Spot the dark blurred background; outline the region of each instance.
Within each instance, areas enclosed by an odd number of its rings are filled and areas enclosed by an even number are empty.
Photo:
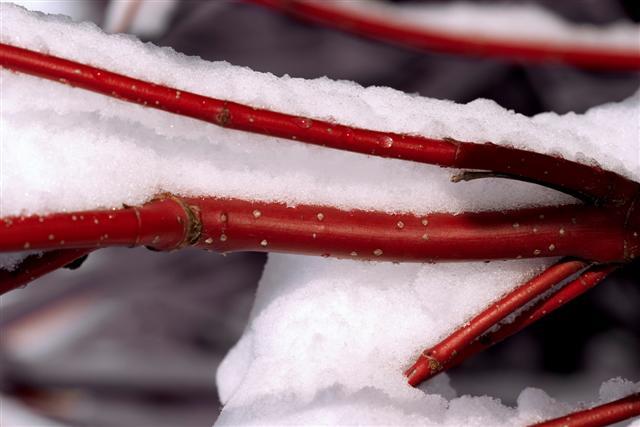
[[[210,426],[220,411],[214,378],[217,365],[242,332],[266,257],[262,254],[248,253],[225,256],[193,250],[158,254],[141,249],[108,249],[92,255],[79,270],[56,272],[2,298],[0,304],[0,388],[4,399],[69,426]],[[260,71],[309,78],[325,76],[356,81],[363,85],[381,85],[424,96],[467,102],[480,97],[492,99],[505,107],[527,115],[547,111],[580,113],[595,105],[623,99],[633,94],[640,85],[639,73],[585,71],[559,65],[521,65],[498,60],[411,51],[308,24],[250,4],[227,0],[166,2],[136,1],[115,5],[108,1],[26,2],[28,7],[71,13],[78,19],[90,19],[111,31],[131,31],[146,40],[210,60],[224,60]],[[581,298],[522,333],[480,355],[450,373],[457,393],[490,394],[511,405],[525,386],[541,387],[558,399],[573,401],[592,399],[602,381],[617,376],[640,381],[640,264],[627,266]],[[571,21],[601,24],[625,18],[639,22],[640,5],[637,1],[565,0],[541,0],[536,2]]]

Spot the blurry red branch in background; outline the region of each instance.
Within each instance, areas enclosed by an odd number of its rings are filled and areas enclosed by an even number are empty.
[[[296,18],[366,37],[413,49],[477,56],[501,58],[506,60],[536,63],[560,63],[580,67],[605,70],[640,70],[640,45],[635,49],[624,49],[602,46],[583,46],[494,38],[487,36],[454,34],[435,28],[414,27],[406,23],[398,23],[332,5],[328,2],[297,0],[245,0],[251,3],[259,4],[290,15]]]

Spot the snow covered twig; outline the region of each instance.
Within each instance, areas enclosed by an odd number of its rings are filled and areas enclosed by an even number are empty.
[[[401,159],[453,168],[485,170],[507,177],[543,184],[586,200],[601,204],[612,203],[621,204],[638,194],[638,184],[616,174],[596,167],[534,152],[488,143],[483,144],[445,139],[437,139],[356,128],[325,121],[290,115],[196,94],[152,83],[60,58],[0,43],[0,66],[154,108],[197,119],[227,128],[298,141],[343,150],[384,157]]]

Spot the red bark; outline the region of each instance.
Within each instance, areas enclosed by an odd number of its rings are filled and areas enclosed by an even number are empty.
[[[0,226],[0,251],[45,250],[64,248],[96,248],[108,246],[148,246],[157,250],[173,250],[189,244],[220,252],[255,250],[312,254],[345,258],[424,262],[450,260],[486,260],[562,256],[571,256],[604,262],[625,262],[637,255],[639,238],[635,232],[625,228],[625,216],[610,210],[579,205],[462,214],[436,213],[421,216],[357,210],[348,211],[326,206],[300,205],[292,207],[283,203],[214,198],[183,198],[165,196],[142,206],[113,210],[101,210],[6,218]]]
[[[249,2],[266,6],[304,20],[343,31],[413,49],[486,57],[494,57],[519,62],[542,63],[562,63],[580,67],[605,70],[640,70],[640,49],[627,49],[593,46],[589,47],[576,45],[516,40],[505,40],[475,35],[471,36],[448,33],[438,29],[431,29],[400,24],[331,6],[322,2],[312,2],[300,0],[248,0]]]
[[[581,261],[563,261],[551,267],[539,275],[502,297],[435,346],[423,352],[415,363],[405,372],[411,385],[415,386],[443,370],[449,368],[452,360],[466,347],[492,327],[507,316],[541,295],[559,283],[586,267],[586,263]]]
[[[638,416],[640,416],[640,393],[636,393],[631,395],[606,404],[601,405],[588,409],[571,413],[565,416],[535,424],[536,427],[597,427],[606,426]]]
[[[456,366],[481,351],[507,338],[571,301],[596,285],[618,267],[611,265],[604,265],[593,267],[551,295],[539,301],[519,315],[513,322],[501,325],[497,331],[485,333],[507,316],[515,312],[542,295],[554,286],[569,278],[585,267],[587,263],[580,261],[563,261],[548,269],[540,275],[501,298],[435,346],[423,352],[415,363],[405,372],[411,385],[415,386],[441,372]]]
[[[168,197],[150,202],[142,207],[131,207],[115,210],[99,210],[76,212],[2,218],[0,226],[0,252],[31,250],[49,250],[69,248],[97,248],[109,246],[135,246],[144,245],[159,250],[177,249],[188,244],[193,222],[190,211],[179,199]]]
[[[619,267],[615,265],[599,265],[591,268],[585,272],[579,277],[552,294],[544,298],[520,314],[513,322],[502,325],[496,332],[492,332],[485,334],[462,350],[458,354],[450,363],[450,367],[456,366],[465,360],[493,345],[513,335],[573,300],[597,285]]]

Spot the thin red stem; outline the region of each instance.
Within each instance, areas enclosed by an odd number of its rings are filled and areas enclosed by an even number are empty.
[[[594,46],[590,47],[565,44],[555,44],[543,42],[502,40],[495,38],[451,34],[438,29],[418,28],[405,24],[395,23],[344,9],[321,2],[312,2],[300,0],[247,0],[252,3],[263,5],[298,18],[343,31],[409,48],[427,51],[435,51],[467,55],[502,58],[508,60],[535,63],[561,63],[581,67],[606,70],[640,70],[640,49],[622,49]]]
[[[566,192],[605,203],[625,204],[639,193],[639,185],[614,173],[591,166],[573,162],[560,158],[488,143],[477,144],[446,139],[437,139],[355,128],[334,123],[280,113],[204,96],[152,83],[60,58],[0,43],[0,66],[53,80],[131,102],[201,120],[224,127],[371,155],[401,159],[449,167],[487,170],[545,184]]]
[[[0,269],[0,296],[10,291],[23,286],[36,279],[44,275],[67,265],[91,252],[91,249],[66,249],[47,252],[41,255],[31,255],[21,262],[16,270],[10,271]]]
[[[511,323],[504,324],[495,332],[490,332],[485,334],[458,353],[458,354],[450,363],[450,367],[456,366],[479,352],[511,336],[575,299],[597,285],[619,266],[613,265],[601,265],[593,267],[574,280],[551,295],[541,300],[522,313]]]
[[[56,57],[0,43],[0,66],[103,94],[108,96],[208,122],[219,126],[346,150],[386,157],[404,158],[427,163],[446,165],[453,163],[458,145],[453,142],[358,129],[318,120],[314,120],[266,110],[163,86]]]
[[[586,263],[581,261],[563,261],[549,268],[539,275],[502,297],[435,346],[424,351],[415,363],[405,372],[411,385],[415,386],[449,367],[451,361],[466,347],[501,320],[564,280],[586,267]]]
[[[540,275],[503,297],[452,334],[433,347],[424,351],[413,366],[406,371],[409,383],[415,386],[441,372],[456,366],[481,351],[511,336],[576,298],[597,284],[618,267],[611,265],[594,266],[550,296],[539,301],[519,315],[513,322],[502,325],[496,332],[485,333],[508,315],[515,312],[556,285],[567,279],[585,267],[586,263],[579,261],[566,261],[553,266]]]
[[[571,256],[605,262],[628,260],[637,254],[629,251],[639,239],[623,226],[624,216],[611,210],[577,205],[461,214],[435,213],[422,216],[371,211],[341,210],[333,207],[306,205],[291,206],[281,203],[212,198],[183,198],[165,196],[140,207],[54,214],[50,215],[6,218],[0,226],[0,251],[41,250],[75,247],[133,246],[144,245],[159,250],[172,250],[189,244],[220,252],[255,250],[312,254],[347,258],[401,261],[486,260],[559,256]]]
[[[536,427],[600,427],[609,425],[635,417],[640,416],[640,393],[635,393],[626,397],[601,405],[588,409],[571,413],[561,417],[535,424]]]

